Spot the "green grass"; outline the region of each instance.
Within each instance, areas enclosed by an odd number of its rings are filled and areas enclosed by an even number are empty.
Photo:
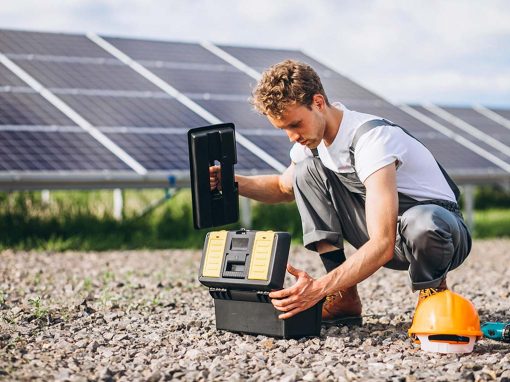
[[[191,194],[189,190],[179,191],[163,204],[140,218],[140,214],[151,201],[161,199],[165,194],[165,190],[128,190],[124,192],[125,204],[123,221],[117,221],[112,217],[113,203],[112,191],[56,191],[51,193],[51,204],[43,205],[39,192],[24,192],[0,193],[0,249],[63,251],[67,250],[94,251],[117,249],[132,249],[201,248],[206,234],[209,230],[194,230],[192,220]],[[295,203],[271,205],[253,202],[252,207],[252,229],[282,231],[291,232],[294,244],[301,244],[301,223]],[[473,234],[474,238],[484,238],[510,236],[510,209],[501,208],[477,211],[475,215],[475,228]],[[219,227],[214,229],[238,229],[239,223],[225,227]]]
[[[478,238],[510,237],[510,209],[487,209],[489,210],[476,211],[474,218],[474,226],[473,237]]]

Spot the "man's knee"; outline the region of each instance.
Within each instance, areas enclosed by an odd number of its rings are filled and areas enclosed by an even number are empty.
[[[452,236],[452,228],[455,223],[454,218],[449,212],[438,206],[434,205],[420,205],[411,208],[402,215],[400,223],[400,234],[404,239],[406,243],[417,249],[425,249],[440,242],[451,242]]]

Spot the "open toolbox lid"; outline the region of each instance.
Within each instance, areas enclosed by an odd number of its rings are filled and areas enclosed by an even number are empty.
[[[220,226],[237,222],[239,218],[239,198],[237,184],[234,177],[234,166],[237,162],[235,132],[234,124],[226,123],[195,128],[188,131],[189,158],[190,165],[194,228],[200,229]],[[209,167],[216,164],[221,165],[221,192],[217,189],[210,191]]]

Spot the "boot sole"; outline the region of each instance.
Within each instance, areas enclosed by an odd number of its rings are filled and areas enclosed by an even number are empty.
[[[324,320],[322,321],[322,325],[326,327],[337,326],[362,326],[363,322],[363,318],[360,316],[350,316],[346,317],[343,317],[331,320]]]

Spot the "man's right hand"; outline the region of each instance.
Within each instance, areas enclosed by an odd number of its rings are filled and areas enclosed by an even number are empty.
[[[212,191],[216,189],[220,191],[221,191],[221,167],[217,165],[213,166],[209,166],[210,183],[210,190]]]

